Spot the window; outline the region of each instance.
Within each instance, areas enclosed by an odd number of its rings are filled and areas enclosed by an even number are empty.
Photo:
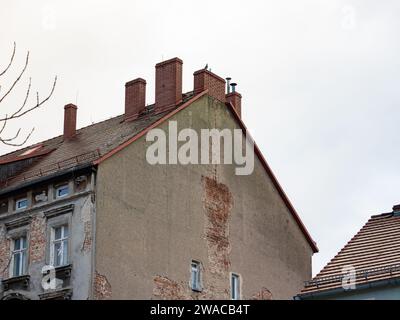
[[[67,185],[63,185],[59,187],[56,190],[56,197],[59,198],[67,196],[69,193],[69,186]]]
[[[236,274],[232,273],[231,276],[231,299],[234,300],[239,300],[240,298],[240,276]]]
[[[28,199],[26,198],[23,198],[16,200],[16,210],[22,210],[27,208],[28,206]]]
[[[17,277],[25,274],[26,265],[27,243],[26,236],[22,236],[22,237],[14,239],[13,241],[12,260],[12,275],[13,277]]]
[[[68,225],[64,225],[62,226],[54,227],[51,231],[51,241],[50,262],[54,267],[63,266],[68,264],[68,242],[69,232]]]
[[[192,261],[191,266],[191,289],[194,291],[201,291],[201,272],[200,263],[196,261]]]

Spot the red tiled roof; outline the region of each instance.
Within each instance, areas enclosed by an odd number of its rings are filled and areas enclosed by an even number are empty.
[[[152,114],[139,118],[134,121],[124,121],[124,114],[77,130],[76,136],[72,139],[64,141],[63,136],[61,135],[41,143],[42,147],[38,151],[26,156],[21,156],[23,153],[32,148],[32,146],[22,149],[0,157],[0,164],[9,164],[18,162],[28,158],[36,160],[31,165],[4,181],[0,181],[0,189],[10,188],[18,185],[18,184],[51,174],[60,170],[70,168],[79,164],[90,163],[114,149],[142,131],[151,124],[162,118],[166,112],[158,114]]]
[[[391,212],[373,216],[369,220],[362,228],[341,250],[311,281],[307,282],[305,287],[299,295],[313,294],[321,292],[326,292],[335,289],[342,288],[342,280],[344,275],[349,275],[349,271],[344,271],[343,268],[353,267],[356,274],[355,285],[357,286],[370,283],[377,281],[391,279],[400,277],[400,217]]]

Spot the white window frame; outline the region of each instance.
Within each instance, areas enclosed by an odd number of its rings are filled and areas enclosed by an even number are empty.
[[[191,262],[190,268],[191,271],[190,286],[193,291],[202,291],[201,278],[201,263],[197,261],[193,260]]]
[[[16,277],[21,276],[26,274],[27,264],[28,244],[28,240],[26,235],[22,235],[20,236],[12,239],[12,249],[11,254],[12,256],[11,261],[10,276],[12,277]],[[19,255],[20,257],[20,264],[18,267],[18,274],[14,273],[15,256],[16,256]],[[16,249],[15,246],[15,242],[20,239],[20,248]],[[25,246],[23,246],[24,241],[21,240],[25,239]]]
[[[62,198],[68,196],[70,193],[70,189],[69,184],[64,184],[56,188],[56,198]],[[59,195],[59,192],[64,189],[67,189],[67,193],[63,195]]]
[[[15,205],[15,209],[16,211],[25,210],[27,207],[28,209],[29,203],[28,198],[24,197],[26,198],[21,198],[16,200]],[[19,203],[24,202],[22,201],[26,201],[26,206],[22,207],[19,207]]]
[[[56,225],[51,227],[50,249],[50,265],[57,267],[68,265],[69,261],[69,245],[70,231],[69,224],[63,224],[61,225]],[[61,243],[61,262],[60,264],[56,264],[56,257],[55,246],[57,243]],[[55,232],[57,228],[61,228],[61,238],[57,239],[55,239]],[[64,261],[64,250],[67,250],[66,255],[66,260],[68,261]],[[65,236],[65,228],[69,229],[68,230],[68,234],[69,235]],[[63,245],[67,242],[67,248]]]
[[[241,298],[241,279],[240,275],[235,273],[231,273],[230,281],[231,295],[231,300],[240,300]]]

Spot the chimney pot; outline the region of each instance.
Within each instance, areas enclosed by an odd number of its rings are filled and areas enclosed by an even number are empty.
[[[126,83],[125,86],[125,119],[131,119],[139,117],[140,112],[144,110],[145,108],[146,85],[146,81],[142,78],[138,78],[133,80]]]
[[[156,74],[155,97],[155,109],[156,113],[162,112],[166,110],[179,104],[182,100],[182,67],[183,61],[178,58],[172,58],[172,59],[156,64]]]
[[[241,94],[235,91],[232,91],[226,95],[226,102],[228,103],[232,103],[233,106],[240,117],[241,117],[241,101],[242,97]]]
[[[225,101],[225,80],[217,75],[206,69],[202,69],[194,72],[194,94],[197,94],[203,91],[208,90],[208,95],[223,102]]]
[[[76,126],[77,110],[77,106],[73,104],[66,104],[64,108],[64,140],[68,140],[72,138],[76,135]]]
[[[231,77],[227,77],[226,79],[227,85],[227,94],[228,94],[231,92],[230,89],[231,91],[230,86]]]
[[[393,208],[393,215],[396,216],[400,216],[400,204],[396,204],[398,205],[394,205]]]

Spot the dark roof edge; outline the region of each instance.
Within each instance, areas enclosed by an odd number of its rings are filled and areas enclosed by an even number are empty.
[[[322,299],[327,296],[341,293],[345,293],[358,292],[359,290],[363,290],[371,288],[375,288],[382,287],[388,285],[400,285],[400,276],[396,277],[390,278],[389,279],[377,280],[373,281],[363,284],[356,285],[356,289],[351,290],[351,289],[347,290],[342,287],[317,291],[306,293],[300,293],[293,298],[296,300],[306,300],[312,298]]]
[[[37,178],[11,187],[5,188],[0,191],[0,196],[3,196],[16,191],[17,190],[30,187],[33,185],[49,180],[65,175],[79,171],[85,170],[95,166],[91,161],[90,163],[82,164],[71,168],[56,172],[56,173]]]

